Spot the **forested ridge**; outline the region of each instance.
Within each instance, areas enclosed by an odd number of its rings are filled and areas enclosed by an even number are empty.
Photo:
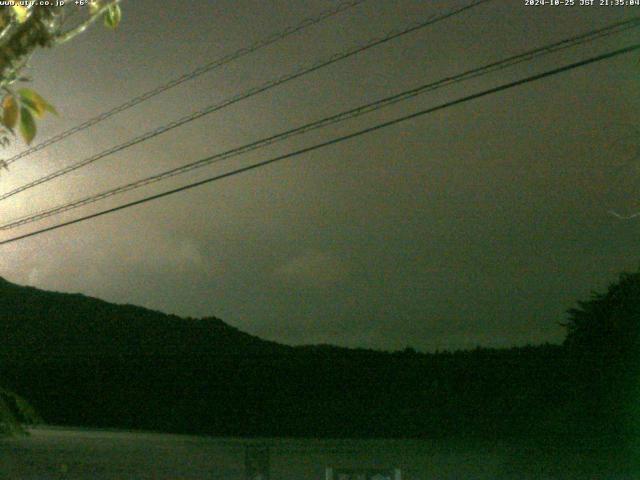
[[[0,280],[0,360],[2,384],[29,400],[47,423],[91,427],[125,428],[219,435],[345,437],[433,437],[455,435],[488,437],[604,434],[627,435],[637,429],[636,414],[638,330],[639,274],[626,274],[605,295],[595,296],[569,312],[567,341],[562,345],[542,345],[499,349],[479,348],[467,351],[420,353],[410,348],[396,352],[341,348],[326,345],[293,347],[266,341],[242,332],[215,318],[183,318],[129,305],[117,305],[81,295],[48,292]],[[599,329],[591,326],[605,318],[610,318],[608,326]]]

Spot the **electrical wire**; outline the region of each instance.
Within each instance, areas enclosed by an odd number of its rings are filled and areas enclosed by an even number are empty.
[[[640,16],[623,22],[620,22],[512,56],[453,76],[446,77],[394,95],[285,131],[215,155],[132,182],[55,207],[20,217],[0,226],[0,230],[7,230],[38,221],[48,217],[88,205],[104,199],[136,189],[258,149],[313,130],[354,118],[440,88],[491,73],[565,49],[640,26]]]
[[[273,44],[305,29],[359,5],[368,0],[352,0],[340,4],[332,9],[325,10],[316,16],[302,20],[299,24],[287,28],[280,32],[275,33],[248,46],[219,58],[197,68],[192,71],[175,78],[157,87],[131,99],[78,125],[60,133],[6,160],[5,165],[9,165],[17,161],[97,124],[115,115],[131,108],[185,82],[189,81],[249,54]]]
[[[394,30],[379,38],[374,39],[362,45],[350,50],[335,54],[314,64],[310,67],[298,69],[290,73],[248,90],[221,102],[204,108],[180,119],[145,133],[137,137],[42,177],[0,195],[0,201],[4,200],[22,192],[84,167],[104,158],[191,122],[263,92],[360,53],[382,44],[459,14],[474,7],[493,0],[476,0],[476,1],[441,15],[433,16],[424,21],[413,24],[400,30]]]
[[[122,210],[210,183],[263,167],[287,159],[307,153],[376,131],[409,120],[509,89],[568,71],[580,67],[635,51],[640,49],[640,43],[547,71],[515,81],[504,84],[433,107],[403,116],[339,137],[250,165],[176,188],[78,218],[0,241],[0,245],[11,243],[95,218]]]

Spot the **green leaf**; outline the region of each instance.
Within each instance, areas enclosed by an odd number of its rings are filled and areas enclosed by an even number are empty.
[[[25,141],[28,145],[32,142],[36,134],[36,124],[34,119],[29,109],[23,106],[20,112],[20,132]]]
[[[23,23],[26,21],[28,14],[28,9],[24,6],[12,6],[13,11],[15,16],[19,23]]]
[[[14,95],[8,94],[3,98],[2,103],[3,114],[2,119],[2,124],[8,129],[12,131],[15,127],[17,123],[19,113],[19,109],[18,104]]]
[[[28,108],[36,117],[40,118],[44,115],[38,110],[38,107],[30,100],[22,97],[21,101],[22,105]]]
[[[58,116],[57,110],[51,105],[41,96],[32,89],[24,88],[18,91],[22,102],[31,109],[36,116],[40,118],[48,111]]]
[[[104,22],[106,26],[113,29],[117,28],[121,20],[122,15],[121,10],[119,4],[115,4],[110,6],[105,14]]]

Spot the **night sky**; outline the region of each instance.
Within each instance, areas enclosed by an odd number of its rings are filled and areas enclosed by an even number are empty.
[[[564,311],[615,279],[620,271],[637,269],[640,219],[620,220],[607,211],[629,214],[640,210],[640,161],[633,161],[639,138],[640,57],[636,52],[493,95],[203,187],[2,247],[0,275],[11,281],[52,290],[82,293],[118,303],[129,303],[184,316],[216,316],[246,332],[289,344],[325,343],[396,350],[411,345],[422,351],[562,341]],[[2,202],[3,221],[141,178],[442,77],[640,14],[640,7],[524,6],[524,0],[497,0],[276,88]],[[171,79],[335,5],[330,1],[268,0],[165,1],[137,0],[123,3],[124,20],[116,33],[98,26],[68,45],[35,54],[29,70],[35,88],[58,108],[62,116],[41,121],[37,143]],[[469,3],[460,1],[372,0],[258,52],[169,91],[137,107],[14,164],[0,176],[0,188],[3,192],[261,83],[429,15]],[[425,95],[384,110],[1,235],[6,238],[222,172],[567,63],[639,41],[637,29]],[[4,152],[7,158],[25,148],[20,142]]]

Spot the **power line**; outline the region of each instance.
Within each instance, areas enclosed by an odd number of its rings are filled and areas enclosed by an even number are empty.
[[[470,95],[433,107],[400,117],[345,135],[320,143],[247,166],[222,174],[176,188],[85,216],[1,241],[0,246],[51,231],[145,203],[206,184],[253,170],[287,159],[307,153],[394,125],[415,118],[483,97],[525,84],[565,72],[580,67],[635,51],[640,49],[640,44],[636,44],[621,49],[547,71]]]
[[[350,50],[335,54],[328,58],[315,63],[310,67],[298,69],[290,73],[243,92],[219,103],[209,106],[175,121],[145,133],[128,141],[110,148],[104,151],[9,191],[0,195],[0,201],[4,200],[17,194],[84,167],[108,156],[126,149],[222,109],[270,89],[308,74],[327,66],[365,51],[382,44],[459,14],[467,10],[493,0],[476,0],[470,4],[437,16],[431,16],[427,20],[413,24],[400,30],[394,30],[379,38],[374,39],[362,45]]]
[[[288,27],[280,32],[275,33],[248,46],[221,57],[197,68],[192,71],[175,78],[157,87],[131,99],[126,102],[96,116],[72,128],[58,134],[4,161],[7,166],[16,161],[30,155],[73,135],[93,126],[117,114],[127,110],[168,90],[247,55],[266,47],[352,8],[368,0],[350,0],[330,9],[324,11],[314,17],[306,18],[296,25]]]
[[[95,194],[52,208],[23,216],[0,226],[0,230],[8,230],[65,212],[88,205],[107,198],[130,191],[200,168],[255,150],[316,129],[354,118],[440,88],[491,73],[571,47],[640,26],[640,16],[632,19],[585,33],[512,56],[502,60],[433,82],[318,120],[214,155],[209,157]]]

